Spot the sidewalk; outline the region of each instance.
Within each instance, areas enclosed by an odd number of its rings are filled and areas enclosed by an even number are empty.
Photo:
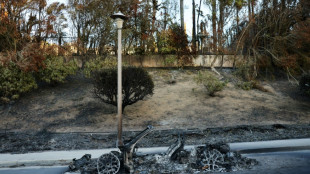
[[[32,153],[22,154],[0,154],[0,168],[10,167],[29,166],[46,166],[63,165],[67,165],[71,162],[73,158],[79,158],[86,154],[91,154],[93,158],[97,158],[101,155],[105,153],[109,153],[111,151],[118,151],[118,148],[108,148],[110,149],[87,150],[61,151],[49,151]],[[298,139],[280,140],[268,141],[254,142],[232,143],[228,143],[232,151],[238,151],[241,153],[256,153],[269,152],[284,151],[303,150],[310,149],[310,138],[305,139]],[[168,147],[154,147],[150,148],[139,148],[137,153],[147,154],[158,153],[163,153],[167,151]],[[185,146],[185,149],[191,149],[196,146]]]

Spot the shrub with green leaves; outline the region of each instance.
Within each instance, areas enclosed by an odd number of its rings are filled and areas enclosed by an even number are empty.
[[[117,66],[117,59],[114,57],[106,57],[104,60],[102,57],[98,57],[96,58],[91,60],[87,62],[86,63],[84,67],[84,75],[87,77],[91,77],[91,74],[94,72],[99,71],[105,69],[113,68]]]
[[[173,55],[168,56],[164,57],[164,65],[167,66],[173,66],[175,63],[177,59],[177,57]]]
[[[1,66],[0,64],[0,102],[2,102],[6,103],[12,100],[18,99],[20,95],[29,91],[37,87],[37,85],[35,81],[35,79],[30,72],[25,72],[19,69],[19,67],[15,64],[12,62],[5,66]]]
[[[75,61],[73,60],[67,61],[69,62],[64,62],[64,61],[63,57],[49,57],[51,58],[47,58],[44,62],[45,64],[45,68],[40,69],[38,73],[37,74],[39,79],[50,84],[52,84],[63,83],[66,77],[69,75],[75,74],[78,69],[78,67]]]
[[[239,65],[237,69],[233,74],[238,77],[242,79],[243,80],[247,81],[251,81],[251,80],[255,79],[254,73],[251,67],[251,65],[243,64],[241,65]]]
[[[206,88],[210,96],[215,96],[215,93],[219,91],[223,90],[227,83],[228,82],[223,82],[218,79],[214,74],[208,71],[200,71],[196,77],[195,78],[196,83],[199,84],[203,84]]]
[[[238,83],[237,86],[238,87],[244,90],[249,90],[253,89],[254,85],[255,85],[253,81],[250,81],[246,82],[242,81]]]
[[[151,77],[146,70],[136,67],[123,67],[122,72],[122,92],[123,96],[122,107],[123,111],[127,105],[133,104],[147,96],[153,94],[154,84]],[[94,73],[94,92],[95,96],[105,103],[111,104],[117,106],[117,68],[110,68],[108,69],[104,69],[101,71]]]
[[[259,90],[263,92],[270,92],[265,88],[263,88],[265,87],[261,85],[259,81],[252,80],[250,81],[241,81],[237,83],[237,87],[238,87],[244,90],[250,90],[255,89]]]

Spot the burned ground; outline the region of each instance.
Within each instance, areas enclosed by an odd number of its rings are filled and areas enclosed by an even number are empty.
[[[302,138],[309,137],[310,131],[310,99],[299,93],[298,87],[293,85],[285,79],[269,81],[261,81],[262,86],[270,92],[264,92],[257,90],[244,91],[238,88],[230,81],[225,89],[213,97],[208,96],[204,87],[196,84],[193,77],[197,74],[197,70],[148,70],[153,78],[155,85],[154,95],[126,108],[123,123],[125,139],[136,131],[144,129],[149,124],[153,125],[156,131],[146,137],[139,145],[144,147],[149,146],[166,146],[173,142],[178,130],[182,129],[187,130],[186,144],[202,144],[208,142],[229,142],[252,141],[293,138]],[[9,105],[0,105],[1,131],[0,135],[1,143],[1,153],[10,152],[20,153],[30,151],[53,150],[88,149],[114,147],[115,143],[116,121],[116,107],[102,103],[93,97],[91,80],[84,78],[81,74],[69,78],[66,83],[53,87],[45,86],[25,95],[18,101]],[[169,83],[173,78],[176,83]],[[222,71],[227,74],[229,78],[229,73]]]

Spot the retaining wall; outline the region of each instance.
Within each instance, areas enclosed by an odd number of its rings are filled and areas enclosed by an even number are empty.
[[[123,57],[123,62],[129,65],[135,66],[148,67],[173,67],[177,66],[177,62],[176,55],[126,55],[124,56]],[[198,56],[193,56],[193,66],[211,67],[212,62],[214,66],[215,67],[221,67],[222,63],[224,67],[233,67],[233,65],[234,55],[196,55]],[[236,59],[243,57],[239,55],[235,57],[237,58]]]

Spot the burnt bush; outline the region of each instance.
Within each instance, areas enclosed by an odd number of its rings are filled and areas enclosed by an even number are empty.
[[[299,82],[300,89],[302,93],[304,93],[309,96],[310,96],[310,73],[306,73],[304,74],[303,74]]]
[[[140,100],[142,100],[145,96],[153,94],[154,84],[150,75],[145,70],[141,68],[131,67],[123,67],[122,74],[122,96],[123,94],[122,101],[122,109],[129,105],[133,104]],[[105,103],[111,104],[117,106],[117,68],[111,68],[105,69],[94,73],[94,92],[95,96]]]

